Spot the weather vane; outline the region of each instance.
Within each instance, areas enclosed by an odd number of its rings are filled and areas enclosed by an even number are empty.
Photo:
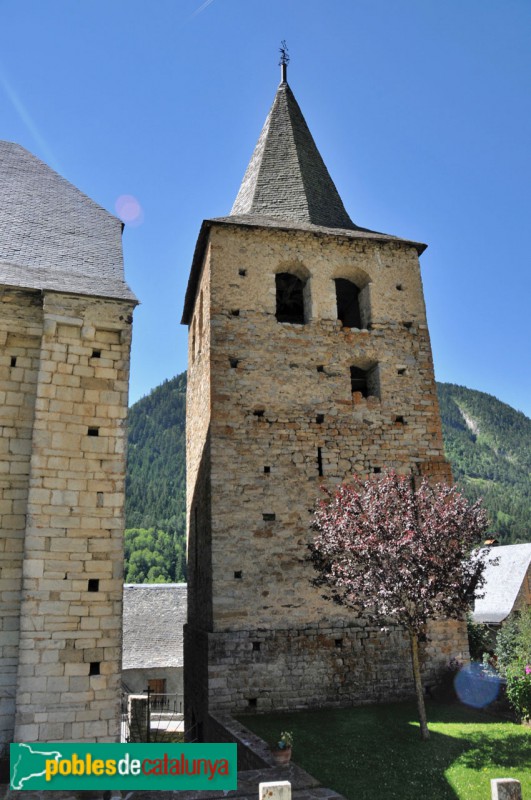
[[[287,47],[286,40],[282,40],[281,45],[279,49],[280,55],[280,59],[279,64],[281,67],[281,82],[286,83],[287,67],[288,63],[289,65],[290,58]]]

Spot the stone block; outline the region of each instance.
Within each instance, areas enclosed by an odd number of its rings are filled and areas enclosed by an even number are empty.
[[[510,778],[500,778],[498,779],[491,779],[491,796],[492,800],[522,800],[522,795],[521,784],[518,780]]]
[[[270,782],[259,782],[259,800],[291,800],[292,793],[291,788],[291,783],[288,781],[274,781]]]

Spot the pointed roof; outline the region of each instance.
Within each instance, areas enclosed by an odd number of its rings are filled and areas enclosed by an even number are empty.
[[[272,106],[264,125],[231,212],[230,216],[255,215],[348,230],[360,230],[350,218],[318,150],[298,104],[287,82],[281,81]]]

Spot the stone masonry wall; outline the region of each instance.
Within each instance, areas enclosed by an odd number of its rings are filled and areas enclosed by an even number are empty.
[[[414,695],[409,638],[405,632],[397,628],[384,632],[359,620],[350,622],[328,620],[309,623],[302,628],[244,631],[209,635],[210,679],[211,711],[241,713],[245,711],[263,712],[294,709],[302,707],[336,707],[407,698]],[[466,654],[467,644],[465,627],[452,621],[430,625],[429,642],[420,647],[424,684],[432,684],[454,654]]]
[[[132,303],[46,292],[31,325],[20,310],[31,301],[37,306],[36,293],[19,292],[20,333],[33,333],[38,319],[42,334],[35,329],[32,363],[16,362],[29,371],[13,405],[19,407],[24,429],[11,446],[26,456],[20,472],[25,474],[27,498],[20,506],[16,535],[2,527],[3,550],[18,547],[12,596],[21,598],[19,644],[11,652],[10,670],[17,669],[14,739],[18,741],[113,741],[118,735],[119,692],[121,645],[122,550],[127,400]],[[2,356],[11,359],[9,335]],[[13,606],[13,621],[18,616]]]
[[[317,237],[310,234],[244,230],[232,228],[212,231],[211,379],[212,383],[211,451],[213,612],[215,630],[295,626],[331,615],[330,607],[310,584],[311,568],[305,561],[311,515],[321,485],[333,485],[356,473],[364,475],[390,466],[404,473],[428,471],[449,479],[443,444],[417,255],[413,247]],[[310,320],[306,326],[277,322],[275,316],[275,272],[292,270],[309,276]],[[368,287],[369,321],[365,330],[343,329],[337,319],[334,277],[348,277]],[[380,395],[367,398],[351,392],[350,367],[376,365]],[[319,475],[319,448],[323,475]]]
[[[32,431],[42,328],[42,297],[40,292],[27,292],[5,289],[0,294],[0,554],[0,745],[13,741],[20,620],[21,587]]]

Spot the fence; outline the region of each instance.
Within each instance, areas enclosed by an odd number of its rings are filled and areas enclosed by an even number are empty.
[[[148,688],[143,694],[134,694],[124,685],[122,692],[121,719],[121,742],[145,742],[178,741],[184,739],[183,694],[152,694]]]

